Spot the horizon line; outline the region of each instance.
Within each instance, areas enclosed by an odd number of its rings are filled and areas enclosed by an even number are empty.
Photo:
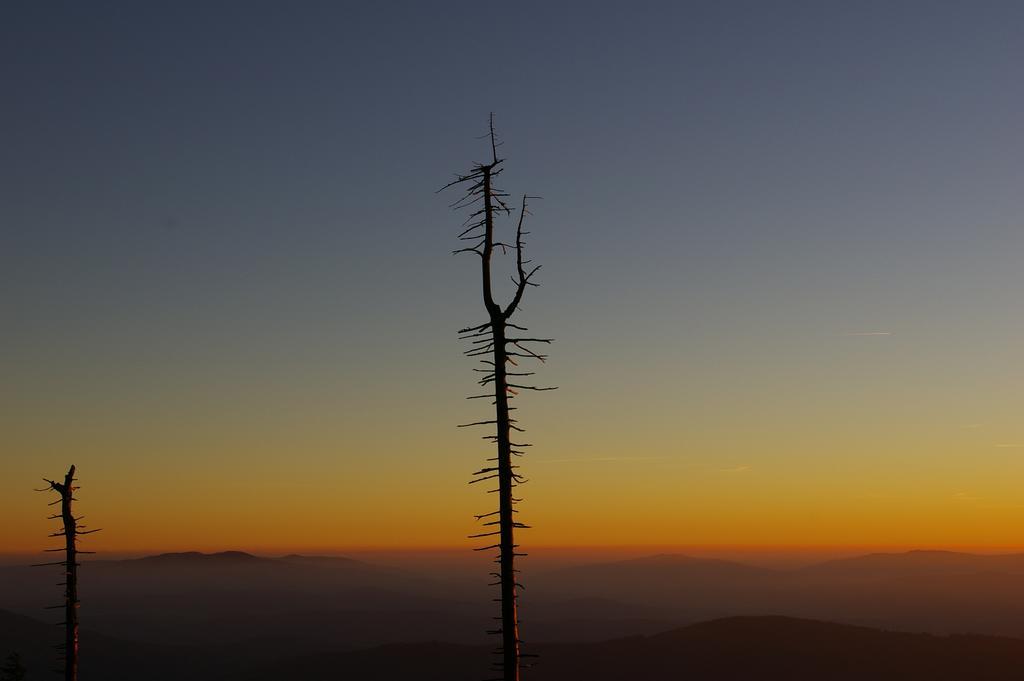
[[[550,544],[523,547],[536,551],[590,552],[626,552],[674,550],[740,552],[824,552],[847,551],[986,551],[1024,551],[1024,544],[924,544],[902,543],[871,544],[682,544],[657,543],[653,544],[562,545]],[[354,545],[327,547],[284,547],[266,546],[242,547],[234,546],[212,547],[116,548],[97,550],[96,556],[107,554],[148,556],[172,553],[200,553],[209,554],[236,552],[270,556],[354,553],[445,553],[454,552],[472,555],[473,547],[464,545],[389,545],[383,546]],[[0,550],[0,556],[35,556],[45,552],[40,550]]]

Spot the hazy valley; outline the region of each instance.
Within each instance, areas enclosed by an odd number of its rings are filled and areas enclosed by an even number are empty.
[[[522,612],[526,652],[541,654],[531,678],[570,678],[573,667],[587,678],[615,678],[616,664],[628,664],[639,679],[671,662],[693,679],[715,667],[742,676],[750,666],[803,664],[785,678],[855,678],[858,665],[873,665],[881,678],[914,678],[902,665],[947,674],[958,667],[950,659],[984,668],[976,658],[1024,661],[1024,608],[1015,595],[1024,590],[1024,556],[917,551],[862,556],[785,569],[673,554],[539,570],[527,581]],[[440,678],[474,678],[491,649],[484,633],[491,615],[486,584],[464,577],[474,566],[470,559],[454,568],[384,565],[341,557],[261,557],[242,552],[164,554],[137,559],[87,561],[83,568],[83,678],[127,679],[143,658],[165,660],[151,677],[168,679],[185,673],[196,679],[263,678],[317,678],[338,667],[379,669],[376,679],[402,678],[425,656],[435,659]],[[48,646],[59,641],[59,629],[47,623],[43,607],[55,601],[54,568],[13,565],[0,568],[0,656],[18,649],[36,679],[51,656]],[[896,633],[974,634],[947,639]]]

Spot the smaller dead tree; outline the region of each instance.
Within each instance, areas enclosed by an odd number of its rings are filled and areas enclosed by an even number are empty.
[[[64,603],[48,607],[48,609],[64,609],[65,619],[61,624],[65,627],[65,642],[57,646],[63,652],[64,674],[65,681],[77,681],[79,640],[78,595],[78,555],[95,553],[91,551],[82,551],[77,548],[77,542],[80,536],[96,532],[100,529],[90,530],[80,523],[84,516],[76,517],[73,513],[74,492],[79,488],[75,484],[75,466],[71,465],[62,482],[43,478],[49,486],[36,490],[58,492],[59,498],[51,502],[50,506],[60,505],[60,513],[52,515],[47,519],[61,519],[62,529],[48,536],[53,537],[64,537],[64,547],[45,549],[46,552],[64,552],[64,560],[39,564],[36,566],[59,565],[64,567],[64,581],[57,586],[64,586]]]

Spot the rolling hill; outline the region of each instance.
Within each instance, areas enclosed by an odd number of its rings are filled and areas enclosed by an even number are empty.
[[[778,617],[743,617],[704,622],[652,636],[639,636],[586,644],[540,644],[529,649],[539,655],[536,664],[523,675],[531,681],[671,681],[749,681],[753,679],[780,681],[1007,681],[1020,679],[1024,663],[1024,640],[976,636],[938,636],[884,631],[817,621]],[[489,657],[487,648],[431,643],[388,646],[336,655],[320,655],[284,660],[241,675],[228,675],[221,681],[300,681],[325,681],[336,678],[340,669],[353,677],[389,681],[415,677],[427,681],[477,681]]]

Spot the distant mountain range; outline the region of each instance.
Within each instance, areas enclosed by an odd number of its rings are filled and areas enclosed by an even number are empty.
[[[133,649],[174,647],[215,667],[225,651],[245,649],[252,664],[316,654],[354,653],[374,646],[432,639],[472,647],[489,643],[484,633],[494,612],[484,570],[477,578],[422,571],[412,563],[400,570],[348,558],[291,555],[271,558],[235,551],[209,554],[184,552],[127,560],[90,560],[81,568],[82,622],[90,636],[139,642]],[[523,636],[533,644],[579,644],[638,635],[650,635],[707,620],[769,614],[879,628],[940,634],[965,633],[1024,637],[1024,555],[978,555],[950,552],[912,551],[830,561],[798,569],[776,570],[729,561],[673,555],[588,564],[548,571],[532,571],[524,561]],[[44,606],[59,602],[58,568],[0,567],[0,608],[38,619]],[[59,631],[51,627],[48,640],[56,644]]]
[[[841,576],[855,579],[876,578],[880,577],[889,579],[941,575],[955,575],[989,573],[1024,574],[1024,554],[1001,554],[983,555],[958,552],[916,550],[899,553],[876,553],[849,558],[833,560],[802,569],[802,574],[834,577]]]
[[[596,595],[642,607],[649,617],[661,619],[671,615],[679,623],[729,616],[771,613],[888,628],[945,633],[971,632],[1024,637],[1024,554],[982,555],[941,551],[912,551],[903,553],[882,553],[826,562],[799,569],[775,570],[732,562],[671,555],[581,566],[538,574],[529,579],[531,597],[542,603],[559,599],[588,597]]]
[[[156,555],[138,559],[85,562],[80,570],[83,625],[117,638],[130,638],[171,645],[204,646],[214,639],[222,645],[254,645],[259,656],[259,640],[274,640],[275,653],[347,649],[393,641],[414,640],[428,627],[450,640],[462,641],[472,632],[479,641],[483,606],[463,600],[463,594],[452,586],[395,569],[344,558],[296,556],[265,558],[241,552],[203,553],[191,552]],[[58,568],[0,567],[0,607],[33,616],[60,599]]]

